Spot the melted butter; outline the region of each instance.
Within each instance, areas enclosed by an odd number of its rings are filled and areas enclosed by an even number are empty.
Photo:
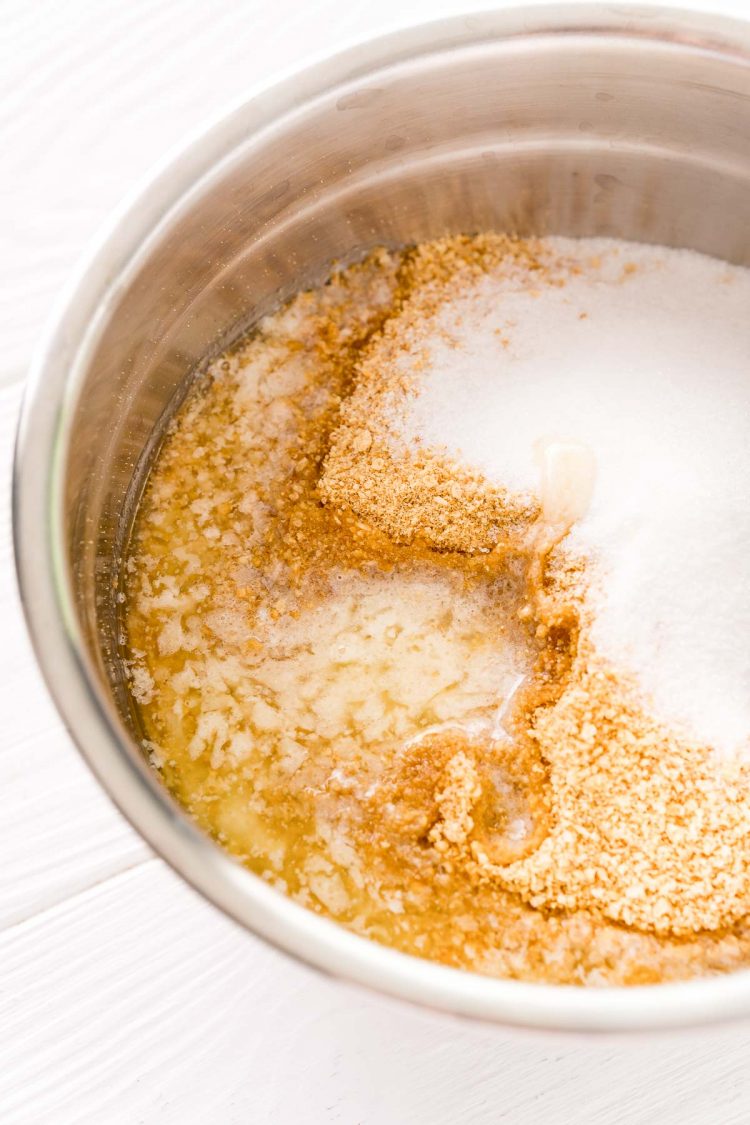
[[[592,449],[587,445],[578,441],[558,439],[548,439],[540,447],[537,454],[541,469],[541,491],[542,519],[550,527],[565,535],[574,524],[585,517],[591,505],[596,481],[596,458]]]

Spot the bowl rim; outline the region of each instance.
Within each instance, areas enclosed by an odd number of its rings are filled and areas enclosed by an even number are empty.
[[[190,822],[139,756],[100,690],[77,624],[70,580],[66,571],[62,518],[63,469],[75,392],[118,288],[137,263],[149,236],[238,143],[319,95],[361,80],[381,68],[425,54],[494,39],[556,35],[615,36],[711,52],[742,66],[750,66],[750,24],[724,17],[657,7],[614,9],[589,3],[476,12],[404,27],[314,59],[256,87],[166,156],[144,181],[133,190],[100,233],[60,295],[30,369],[16,440],[12,498],[15,565],[22,605],[39,667],[69,733],[109,796],[133,826],[182,878],[237,922],[291,956],[329,974],[391,996],[447,1012],[512,1025],[561,1030],[657,1030],[750,1015],[750,970],[665,985],[593,988],[489,978],[406,955],[356,935],[297,904],[240,865]]]

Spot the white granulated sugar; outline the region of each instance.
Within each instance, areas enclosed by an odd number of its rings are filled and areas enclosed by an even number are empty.
[[[404,439],[447,451],[511,490],[541,496],[545,450],[588,450],[594,486],[585,491],[587,508],[567,540],[596,559],[602,577],[594,606],[593,641],[604,657],[633,675],[662,717],[726,755],[750,750],[750,271],[691,252],[608,241],[553,239],[549,247],[582,267],[558,287],[533,275],[486,278],[442,308],[437,331],[430,340],[417,394],[409,403],[400,427]],[[576,481],[586,457],[563,460]]]

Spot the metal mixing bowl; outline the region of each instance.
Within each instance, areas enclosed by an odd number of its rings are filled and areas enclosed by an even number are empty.
[[[325,970],[397,996],[451,1011],[510,1023],[561,1028],[651,1028],[750,1013],[750,971],[681,984],[631,988],[586,989],[486,979],[386,950],[302,909],[241,867],[193,826],[142,758],[117,667],[116,561],[149,456],[191,373],[210,355],[299,287],[323,278],[333,259],[352,258],[378,243],[400,244],[452,232],[510,228],[525,233],[616,236],[691,248],[750,265],[750,26],[685,13],[585,6],[471,15],[408,30],[348,50],[253,94],[165,166],[119,214],[64,296],[34,365],[20,428],[14,483],[16,554],[22,597],[39,662],[75,740],[115,802],[159,853],[212,902],[275,945]]]

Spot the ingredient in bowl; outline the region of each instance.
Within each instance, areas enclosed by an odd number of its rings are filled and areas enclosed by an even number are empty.
[[[126,660],[146,747],[167,783],[200,824],[255,872],[298,901],[362,934],[402,950],[491,975],[592,984],[657,981],[734,968],[750,953],[750,802],[747,759],[750,672],[740,638],[750,621],[741,554],[750,532],[739,503],[750,482],[750,457],[741,440],[750,390],[741,365],[749,340],[750,272],[689,253],[596,240],[524,240],[488,235],[447,240],[396,253],[380,251],[295,299],[209,367],[177,415],[155,463],[137,520],[125,577]]]

